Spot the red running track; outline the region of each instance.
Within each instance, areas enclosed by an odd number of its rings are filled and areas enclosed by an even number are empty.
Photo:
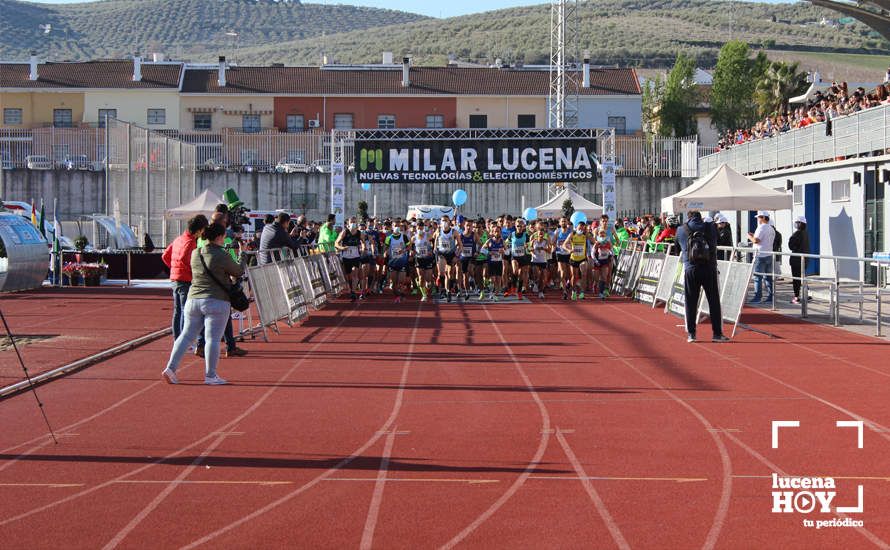
[[[79,287],[49,288],[17,293],[4,294],[0,306],[14,335],[19,338],[39,337],[29,343],[19,343],[19,349],[32,376],[95,354],[139,337],[170,326],[172,315],[172,302],[170,290],[156,289],[132,289],[104,286],[100,287]],[[9,348],[5,330],[0,326],[0,351],[0,388],[25,379],[24,374],[13,349]]]
[[[357,306],[339,301],[268,343],[248,343],[249,357],[222,360],[219,372],[235,384],[227,387],[201,386],[201,365],[189,357],[179,387],[158,382],[171,340],[161,340],[39,388],[48,414],[62,436],[58,446],[49,443],[31,395],[21,394],[0,403],[0,535],[4,548],[145,548],[237,547],[406,548],[628,547],[664,548],[886,548],[890,538],[890,383],[885,343],[760,312],[747,318],[779,338],[741,330],[732,344],[687,343],[673,316],[625,301],[473,306],[370,301]],[[772,514],[771,474],[834,477],[838,486],[835,505],[855,506],[858,484],[863,486],[864,512],[847,516],[865,522],[863,527],[806,528],[801,521],[835,518],[836,514]],[[779,449],[771,448],[771,420],[800,420],[801,428],[783,430]],[[836,420],[864,420],[864,448],[857,449],[855,429],[835,427]]]

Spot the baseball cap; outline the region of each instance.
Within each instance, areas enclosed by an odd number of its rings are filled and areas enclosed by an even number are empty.
[[[721,213],[719,213],[714,216],[714,221],[717,223],[728,223],[728,219]]]
[[[807,222],[805,217],[803,216],[798,216],[795,218],[795,222],[798,222],[806,224]]]
[[[707,216],[703,218],[703,220],[705,223],[709,223],[713,221],[715,221],[709,216]]]
[[[770,217],[770,213],[769,212],[764,210],[761,210],[757,212],[757,217],[764,217],[768,218]]]

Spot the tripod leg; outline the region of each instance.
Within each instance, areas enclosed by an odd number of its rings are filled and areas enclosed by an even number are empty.
[[[15,340],[10,330],[7,322],[1,310],[0,311],[0,316],[10,342],[15,352],[26,377],[29,383],[30,388],[34,396],[44,420],[48,428],[53,441],[56,445],[58,443],[53,430],[49,422],[44,409],[43,404],[39,398],[26,366],[16,344]]]

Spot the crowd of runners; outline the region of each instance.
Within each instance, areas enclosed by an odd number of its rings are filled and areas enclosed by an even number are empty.
[[[567,216],[556,220],[527,220],[504,215],[495,219],[474,219],[442,217],[438,220],[370,220],[348,219],[332,246],[340,253],[349,285],[351,300],[361,300],[371,293],[383,294],[386,289],[393,291],[396,303],[411,295],[419,295],[421,302],[435,299],[447,301],[472,299],[494,301],[511,296],[521,299],[529,293],[545,300],[548,293],[564,300],[582,300],[589,295],[605,299],[608,295],[616,255],[631,241],[647,241],[653,249],[668,250],[675,237],[679,222],[676,218],[649,216],[633,220],[619,220],[611,225],[606,215],[595,221],[573,224]]]

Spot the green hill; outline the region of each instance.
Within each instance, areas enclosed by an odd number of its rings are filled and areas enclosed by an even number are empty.
[[[241,63],[317,64],[323,51],[335,62],[378,62],[382,51],[413,55],[416,64],[442,64],[449,58],[488,64],[499,58],[507,62],[546,63],[549,55],[549,8],[547,4],[500,10],[446,19],[428,18],[404,12],[338,5],[325,5],[267,0],[109,0],[82,4],[48,5],[0,0],[0,57],[24,59],[32,48],[49,59],[83,59],[124,55],[136,51],[163,51],[169,56],[197,61],[214,61],[217,54],[225,54]],[[889,54],[890,45],[862,24],[819,24],[824,18],[835,23],[840,15],[808,3],[784,4],[698,0],[590,0],[582,3],[578,15],[578,51],[588,51],[594,63],[654,67],[669,66],[680,50],[695,56],[703,67],[712,66],[722,42],[732,37],[782,53],[786,58],[812,60],[839,54]],[[39,24],[52,24],[51,33],[42,34]],[[238,32],[237,38],[227,37],[226,31]]]
[[[161,51],[178,58],[211,58],[217,54],[230,52],[234,48],[264,45],[360,30],[386,25],[402,24],[422,20],[423,16],[399,11],[340,5],[302,4],[298,1],[248,0],[108,0],[76,4],[37,4],[11,0],[0,0],[0,59],[26,59],[30,50],[37,50],[43,58],[79,60],[106,57],[118,57],[137,52]],[[51,25],[50,33],[45,33],[40,25]],[[237,31],[238,37],[226,36],[228,31]]]

